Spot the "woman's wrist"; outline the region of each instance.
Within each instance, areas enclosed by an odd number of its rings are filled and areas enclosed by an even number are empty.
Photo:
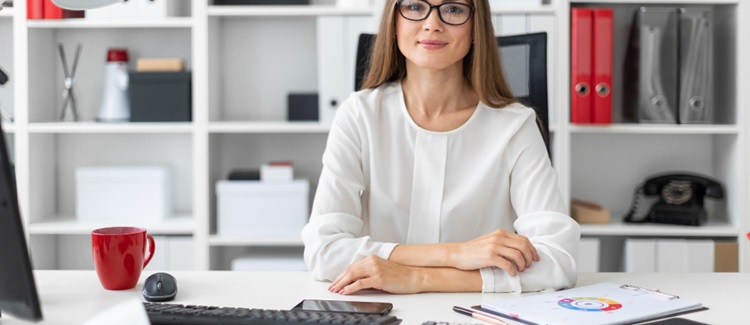
[[[460,249],[460,243],[446,243],[442,245],[444,245],[445,257],[445,266],[456,268],[459,264],[461,256]]]

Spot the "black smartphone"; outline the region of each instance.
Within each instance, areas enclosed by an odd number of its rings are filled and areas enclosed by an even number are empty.
[[[385,315],[389,313],[393,306],[391,303],[379,302],[344,301],[332,300],[304,299],[291,310],[317,311],[324,312],[340,312],[353,313],[374,314]]]

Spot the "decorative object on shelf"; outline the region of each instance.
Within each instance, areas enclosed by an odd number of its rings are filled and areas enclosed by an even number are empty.
[[[171,201],[168,170],[163,167],[141,167],[133,166],[129,167],[113,166],[90,166],[76,168],[76,215],[78,220],[85,221],[116,221],[133,223],[138,222],[158,222],[168,217],[171,213]]]
[[[77,101],[74,92],[75,76],[82,49],[82,44],[77,44],[74,59],[70,68],[66,58],[63,44],[58,42],[58,48],[64,75],[64,89],[62,93],[63,100],[60,119],[65,120],[68,110],[70,110],[74,121],[79,121],[80,119],[77,108]]]
[[[124,1],[122,0],[52,0],[53,3],[62,8],[74,10],[85,10],[103,7]]]
[[[319,99],[317,93],[290,93],[288,96],[288,110],[287,119],[290,121],[318,121],[319,117],[318,118],[319,105],[318,101]]]
[[[309,182],[305,180],[297,180],[286,182],[248,181],[231,181],[221,180],[216,183],[217,203],[217,234],[222,235],[251,235],[255,234],[278,235],[299,235],[302,229],[307,222],[309,215],[308,199],[309,195]]]
[[[610,211],[597,204],[573,198],[571,206],[571,216],[580,224],[608,224],[610,221]]]
[[[634,16],[626,60],[625,75],[624,114],[628,120],[642,123],[713,124],[713,71],[712,10],[704,8],[665,8],[641,7]]]
[[[292,162],[284,161],[278,161],[274,162],[270,162],[262,165],[260,171],[260,181],[293,181],[293,166]]]
[[[4,120],[8,121],[9,122],[13,122],[13,116],[2,107],[1,102],[0,103],[0,117]],[[7,83],[9,79],[6,73],[0,68],[0,86],[2,86]],[[2,1],[3,0],[0,0],[0,5]]]
[[[129,72],[130,122],[188,122],[192,120],[192,85],[190,72]]]
[[[86,18],[92,19],[133,18],[159,18],[187,16],[187,6],[191,3],[188,1],[161,0],[130,0],[117,3],[111,6],[87,10],[86,13]]]
[[[43,0],[44,4],[44,19],[56,19],[79,18],[83,18],[85,15],[85,11],[79,10],[71,10],[62,8],[56,5],[50,0]]]
[[[120,48],[109,48],[107,55],[107,61],[105,69],[104,92],[99,112],[97,116],[97,121],[108,122],[119,122],[128,121],[130,117],[130,105],[128,95],[128,88],[129,84],[128,75],[128,65],[127,67],[128,57],[127,50]]]
[[[239,181],[246,180],[261,181],[260,170],[256,169],[235,169],[231,170],[227,178],[230,181]]]
[[[634,195],[632,205],[623,221],[634,223],[649,222],[669,224],[698,226],[706,222],[707,214],[704,208],[704,196],[719,199],[725,197],[722,185],[717,181],[702,175],[681,172],[679,173],[657,175],[646,180],[643,185],[638,187]],[[650,210],[645,217],[635,217],[641,196],[658,196],[658,201],[652,205]]]
[[[309,0],[215,0],[215,5],[305,5],[309,4]]]

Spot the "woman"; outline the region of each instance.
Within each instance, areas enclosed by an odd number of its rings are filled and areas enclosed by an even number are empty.
[[[375,44],[369,72],[361,90],[342,103],[332,125],[323,159],[323,167],[310,219],[302,234],[305,245],[305,260],[315,279],[333,281],[329,291],[347,294],[370,288],[396,293],[475,291],[492,292],[518,292],[573,287],[576,281],[576,259],[580,228],[568,215],[541,136],[535,123],[535,111],[515,102],[502,76],[487,0],[402,0],[387,2]]]

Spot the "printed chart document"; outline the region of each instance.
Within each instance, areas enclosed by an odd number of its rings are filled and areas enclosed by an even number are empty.
[[[596,324],[623,324],[653,319],[703,308],[701,303],[658,291],[630,285],[623,285],[612,283],[597,284],[514,299],[507,299],[487,302],[481,305],[482,309],[498,313],[510,318],[537,324],[573,324],[577,325]]]

